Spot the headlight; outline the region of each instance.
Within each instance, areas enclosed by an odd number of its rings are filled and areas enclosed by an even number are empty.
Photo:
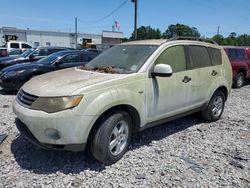
[[[80,102],[83,97],[84,96],[71,96],[67,97],[40,97],[33,102],[30,108],[35,110],[39,110],[44,111],[48,113],[52,113],[68,109],[76,107]]]
[[[12,71],[8,72],[3,76],[6,77],[11,77],[16,76],[24,72],[26,70],[21,70],[19,71]]]

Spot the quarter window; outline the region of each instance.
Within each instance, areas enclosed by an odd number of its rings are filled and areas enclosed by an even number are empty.
[[[208,50],[211,57],[212,63],[214,65],[218,65],[222,64],[222,58],[221,51],[219,49],[211,48],[209,46]]]
[[[207,47],[199,46],[189,46],[190,63],[190,68],[199,68],[204,67],[211,66],[211,60],[208,52],[206,48]]]
[[[170,65],[173,71],[174,72],[178,72],[186,70],[186,64],[185,55],[184,46],[175,46],[167,49],[163,52],[162,53],[157,59],[155,63],[156,64],[166,64]]]

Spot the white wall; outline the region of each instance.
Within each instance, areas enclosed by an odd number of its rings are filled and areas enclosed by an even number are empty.
[[[27,42],[33,45],[34,47],[35,42],[39,42],[39,46],[46,46],[46,42],[50,42],[51,47],[52,46],[55,46],[70,47],[70,40],[69,36],[60,35],[60,33],[58,36],[54,35],[48,35],[41,33],[39,34],[35,33],[31,33],[27,32]]]

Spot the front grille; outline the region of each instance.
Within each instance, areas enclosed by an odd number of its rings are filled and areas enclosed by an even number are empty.
[[[29,94],[25,92],[21,89],[18,93],[16,99],[19,104],[25,107],[29,108],[34,101],[39,97],[37,96],[36,96]]]

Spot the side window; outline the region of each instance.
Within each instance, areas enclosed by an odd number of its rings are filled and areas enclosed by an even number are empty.
[[[35,51],[32,53],[32,55],[37,56],[46,56],[46,51],[43,49],[39,49]]]
[[[79,55],[77,54],[70,54],[68,55],[67,55],[61,59],[61,62],[66,63],[79,62],[80,60]]]
[[[237,49],[236,52],[237,50],[237,55],[239,59],[245,59],[246,58],[246,54],[244,49]]]
[[[22,48],[31,48],[31,46],[27,44],[22,43],[21,46],[22,44]]]
[[[11,43],[10,46],[12,48],[19,48],[19,43]]]
[[[218,65],[222,64],[222,58],[221,51],[218,49],[209,47],[208,50],[211,57],[212,63],[212,65]]]
[[[62,49],[58,49],[54,48],[56,49],[50,48],[52,49],[48,49],[48,55],[59,51]]]
[[[237,59],[237,53],[236,49],[228,49],[228,53],[229,59]]]
[[[47,56],[48,55],[46,50],[44,49],[40,49],[39,54],[39,56]]]
[[[90,58],[88,54],[84,53],[82,53],[81,56],[81,62],[91,61],[90,60]]]
[[[155,63],[156,64],[167,64],[171,66],[173,71],[174,72],[178,72],[186,70],[186,62],[185,55],[184,46],[175,46],[173,47],[167,48],[166,50],[162,52],[162,53],[157,59]]]
[[[207,48],[202,46],[189,46],[190,63],[190,67],[191,69],[194,68],[199,68],[204,67],[211,66],[211,61]]]

